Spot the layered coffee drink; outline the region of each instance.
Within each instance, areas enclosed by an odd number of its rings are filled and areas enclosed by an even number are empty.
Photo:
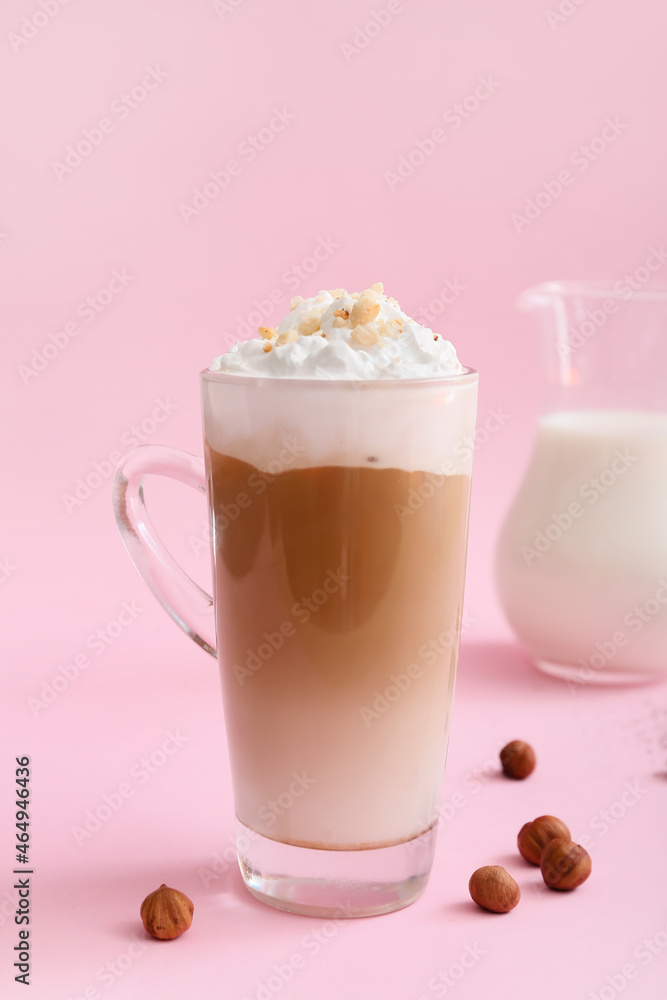
[[[376,286],[357,296],[338,289],[305,302],[297,300],[278,330],[263,328],[260,336],[218,359],[213,369],[242,375],[234,412],[225,413],[212,385],[205,396],[206,458],[213,529],[218,643],[237,815],[244,827],[282,843],[325,850],[359,850],[399,844],[423,835],[435,822],[446,753],[449,709],[454,681],[463,590],[470,483],[470,447],[465,445],[461,413],[441,385],[405,385],[405,398],[384,400],[380,393],[389,380],[461,371],[451,344],[411,321]],[[244,388],[261,376],[282,380],[284,398],[264,413],[260,393],[249,394]],[[345,401],[330,391],[342,379],[351,397]],[[416,426],[412,406],[416,392],[425,406]],[[467,418],[475,400],[472,394],[463,409]]]
[[[308,300],[294,299],[285,320],[218,358],[202,378],[207,484],[211,516],[217,638],[239,838],[239,861],[248,888],[262,899],[298,912],[331,916],[336,899],[351,901],[352,915],[384,912],[407,904],[423,890],[430,869],[445,760],[461,620],[477,375],[461,367],[451,343],[410,319],[378,284],[361,293],[327,290]]]

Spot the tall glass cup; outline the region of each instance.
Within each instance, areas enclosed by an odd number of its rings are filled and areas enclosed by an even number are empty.
[[[432,862],[458,648],[464,582],[477,374],[467,368],[462,374],[440,378],[368,382],[259,378],[204,371],[201,375],[206,464],[185,453],[152,446],[134,449],[119,467],[113,490],[118,524],[135,564],[172,617],[203,647],[216,656],[211,612],[214,608],[236,816],[239,865],[247,888],[257,897],[280,908],[317,916],[361,916],[391,911],[415,901],[425,887]],[[143,503],[143,478],[151,473],[171,476],[209,493],[214,583],[213,600],[174,563],[154,534]]]

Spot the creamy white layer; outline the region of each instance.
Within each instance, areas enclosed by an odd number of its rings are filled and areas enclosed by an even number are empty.
[[[477,389],[475,376],[448,381],[396,382],[297,382],[287,379],[268,379],[259,391],[254,380],[243,378],[220,378],[206,372],[203,383],[204,432],[211,447],[218,452],[243,461],[272,474],[291,469],[326,466],[367,466],[429,472],[448,475],[471,474]]]

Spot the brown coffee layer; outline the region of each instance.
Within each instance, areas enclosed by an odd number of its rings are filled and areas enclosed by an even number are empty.
[[[244,825],[280,842],[336,850],[372,848],[410,840],[430,827],[436,815],[447,739],[448,710],[453,686],[464,571],[469,478],[383,468],[333,467],[287,469],[273,476],[207,448],[210,501],[214,515],[215,587],[220,663],[237,812]]]

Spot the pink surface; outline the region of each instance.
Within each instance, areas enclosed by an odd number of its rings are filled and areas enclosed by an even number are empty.
[[[301,954],[304,966],[270,995],[289,997],[580,997],[662,999],[667,981],[667,914],[664,903],[665,686],[622,691],[572,690],[536,675],[512,640],[495,598],[491,563],[498,526],[524,469],[542,393],[537,342],[513,306],[518,291],[545,278],[618,277],[635,272],[665,237],[664,6],[611,0],[453,4],[429,0],[326,4],[249,0],[92,4],[7,0],[2,9],[3,183],[0,222],[4,357],[0,383],[7,479],[0,544],[3,657],[2,873],[0,942],[2,995],[22,995],[12,973],[13,756],[33,756],[33,998],[67,1000],[95,986],[102,997],[256,997],[278,966]],[[197,372],[242,332],[280,317],[290,295],[343,284],[355,288],[380,279],[409,311],[453,338],[465,363],[480,369],[480,423],[471,529],[466,631],[444,802],[463,802],[443,828],[433,879],[423,900],[400,914],[333,925],[274,912],[249,898],[232,867],[206,887],[200,875],[231,842],[232,814],[216,666],[172,627],[136,576],[116,533],[108,501],[112,462],[141,439],[201,451]],[[513,851],[517,828],[544,810],[564,816],[577,837],[590,837],[595,874],[576,894],[549,894]],[[193,494],[155,486],[156,519],[174,550],[202,581],[208,576],[203,507]],[[141,898],[164,879],[191,894],[197,907],[193,931],[173,945],[146,944],[136,917]],[[514,871],[525,893],[519,908],[507,917],[488,917],[469,903],[466,886],[473,868],[498,861]],[[525,784],[474,776],[515,736],[535,742],[540,767]],[[133,792],[93,836],[78,845],[71,829],[128,781]],[[84,652],[89,662],[48,707],[37,712],[31,699]],[[169,731],[187,738],[146,780],[140,761],[160,748]],[[117,619],[124,602],[141,609],[109,644],[94,634]],[[131,949],[137,953],[122,975],[97,972]],[[458,962],[467,947],[480,956],[457,982]]]

